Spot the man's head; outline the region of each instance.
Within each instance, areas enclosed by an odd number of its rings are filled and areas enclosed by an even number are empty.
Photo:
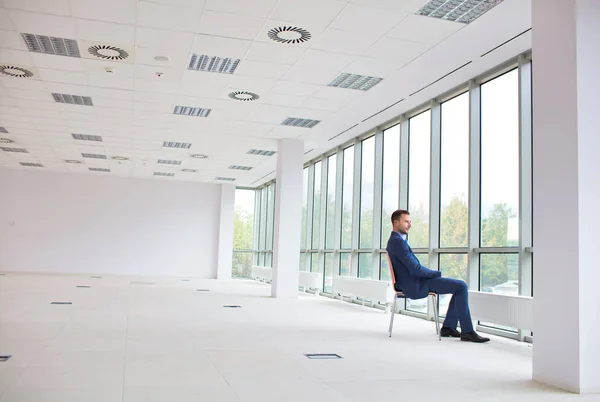
[[[411,222],[410,213],[406,210],[396,210],[391,217],[392,226],[394,231],[407,235],[411,227]]]

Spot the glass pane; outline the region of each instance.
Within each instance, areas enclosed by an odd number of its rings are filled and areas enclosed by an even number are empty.
[[[373,206],[374,184],[374,172],[375,138],[371,137],[362,142],[361,183],[360,213],[359,247],[363,249],[371,248],[373,245]]]
[[[413,248],[429,246],[429,207],[430,167],[430,150],[431,112],[429,110],[409,119],[409,186],[408,190],[409,194],[409,211],[411,215],[412,225],[409,236],[410,243]]]
[[[519,157],[519,126],[518,71],[516,69],[480,86],[481,88],[481,247],[488,247],[517,246],[519,239],[518,233]]]
[[[373,269],[373,257],[372,253],[358,253],[358,266],[359,278],[370,279],[378,279],[378,271]]]
[[[333,287],[334,260],[334,253],[325,253],[325,261],[324,284],[324,290],[323,288],[324,293],[332,293]]]
[[[234,230],[233,250],[251,250],[253,247],[254,225],[254,212],[255,190],[235,190]]]
[[[463,280],[467,283],[468,275],[468,258],[467,254],[440,254],[439,258],[440,266],[440,270],[444,278],[445,277],[459,279]],[[440,310],[439,312],[440,316],[445,316],[451,297],[451,295],[440,295]]]
[[[252,260],[252,252],[242,251],[234,251],[232,258],[232,277],[245,278],[250,278],[251,274]]]
[[[272,253],[266,253],[265,260],[265,266],[270,267],[272,267]]]
[[[382,204],[381,247],[386,247],[392,228],[391,219],[391,214],[398,209],[400,172],[400,125],[397,125],[384,131],[383,138],[383,171]]]
[[[351,258],[351,253],[340,253],[340,263],[339,276],[350,276]]]
[[[301,239],[301,249],[306,249],[306,239],[307,219],[308,197],[308,168],[303,169],[303,207],[302,216]]]
[[[441,187],[440,192],[441,202],[440,247],[468,247],[468,209],[469,167],[469,94],[465,93],[446,102],[441,105]]]
[[[389,267],[388,261],[386,253],[382,253],[381,255],[380,253],[380,280],[385,281],[391,281],[391,277]]]
[[[317,253],[311,253],[311,267],[310,271],[313,272],[323,272],[322,267],[319,266],[319,254]]]
[[[406,299],[406,309],[410,311],[427,314],[427,305],[428,299],[424,298],[422,299]],[[422,265],[428,267],[429,263],[429,258],[428,254],[424,253],[415,253],[415,255]]]
[[[328,171],[327,194],[326,226],[326,243],[325,248],[330,250],[334,249],[335,208],[336,202],[335,195],[336,185],[337,155],[334,154],[328,158]]]
[[[259,266],[265,266],[265,254],[264,252],[260,252],[259,255]]]
[[[305,252],[301,252],[300,255],[300,259],[299,270],[302,271],[308,271],[307,269],[306,258],[306,254]]]
[[[320,227],[321,218],[320,214],[321,208],[321,178],[322,162],[317,162],[314,166],[314,188],[313,207],[312,240],[311,245],[312,249],[319,249]]]
[[[267,215],[268,197],[267,188],[265,187],[260,190],[261,192],[261,213],[260,220],[259,243],[259,250],[266,250],[266,235]],[[262,261],[262,265],[264,265],[264,258],[260,261]]]
[[[345,149],[343,155],[344,158],[343,163],[343,185],[342,198],[343,208],[342,206],[341,245],[341,249],[351,249],[352,247],[351,240],[352,242],[352,212],[353,190],[354,158],[354,146]]]
[[[480,289],[483,292],[488,292],[505,295],[519,295],[518,262],[518,254],[480,254],[480,260],[481,274]]]
[[[274,201],[275,185],[274,183],[268,186],[268,212],[267,216],[266,247],[267,250],[273,250],[273,242],[274,220],[274,207],[275,202]]]

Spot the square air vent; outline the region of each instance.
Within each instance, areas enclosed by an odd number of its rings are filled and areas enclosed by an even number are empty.
[[[211,111],[211,109],[201,108],[198,107],[180,106],[179,105],[174,108],[173,114],[178,115],[192,116],[199,117],[208,117]]]
[[[102,154],[84,153],[82,153],[82,157],[86,158],[99,159],[107,159],[107,156]]]
[[[73,133],[72,136],[75,140],[91,141],[102,142],[103,140],[101,136],[96,135],[76,134]]]
[[[431,0],[421,7],[415,14],[425,16],[436,18],[463,23],[469,23],[476,19],[503,1],[501,0],[468,0],[464,1],[448,0]]]
[[[54,100],[59,103],[71,104],[78,105],[93,106],[91,97],[86,96],[72,95],[66,94],[52,93]]]
[[[380,82],[383,79],[376,77],[359,75],[355,74],[341,73],[328,84],[328,86],[332,87],[352,89],[366,91],[368,90]]]
[[[27,167],[38,167],[40,168],[45,167],[42,164],[38,163],[20,162],[20,165]]]
[[[161,164],[174,165],[181,165],[182,161],[174,160],[169,160],[159,159],[157,163]]]
[[[1,147],[0,148],[1,150],[6,152],[21,153],[29,153],[29,151],[27,149],[21,148]]]
[[[237,180],[235,178],[223,177],[215,177],[215,180],[224,181],[233,181]]]
[[[287,118],[280,124],[287,126],[289,126],[311,128],[321,122],[319,120],[315,120],[299,118]]]
[[[193,54],[188,65],[188,69],[191,70],[220,73],[229,74],[233,74],[240,62],[240,59],[236,59],[224,57],[213,56]]]
[[[174,176],[174,173],[160,172],[154,172],[154,176],[172,177]]]
[[[188,149],[193,145],[190,143],[184,143],[176,142],[164,141],[163,143],[163,147],[172,148],[184,149]]]
[[[247,153],[247,154],[254,155],[267,156],[271,156],[275,154],[276,153],[275,151],[261,150],[254,149],[250,149]]]
[[[77,43],[75,40],[48,36],[31,34],[27,33],[21,33],[22,36],[26,44],[29,51],[33,52],[73,57],[81,57]]]
[[[8,133],[8,132],[4,127],[0,127],[0,133]]]
[[[89,171],[100,172],[111,172],[111,170],[106,168],[89,167]]]
[[[231,165],[230,167],[229,165],[229,169],[237,170],[241,170],[248,171],[252,169],[252,167],[246,166],[235,165]]]

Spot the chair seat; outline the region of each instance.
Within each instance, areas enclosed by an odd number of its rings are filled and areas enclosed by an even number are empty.
[[[404,298],[408,297],[401,291],[399,291],[395,290],[396,296],[397,297]],[[438,294],[434,292],[430,292],[429,291],[428,296],[438,296]]]

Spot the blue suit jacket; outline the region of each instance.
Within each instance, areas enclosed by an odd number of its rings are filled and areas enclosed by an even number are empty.
[[[441,272],[431,270],[421,265],[419,261],[406,241],[401,237],[399,233],[392,231],[386,249],[391,261],[396,282],[396,290],[404,292],[408,298],[417,299],[427,297],[428,293],[428,287],[424,286],[426,279],[436,278],[441,276]]]

